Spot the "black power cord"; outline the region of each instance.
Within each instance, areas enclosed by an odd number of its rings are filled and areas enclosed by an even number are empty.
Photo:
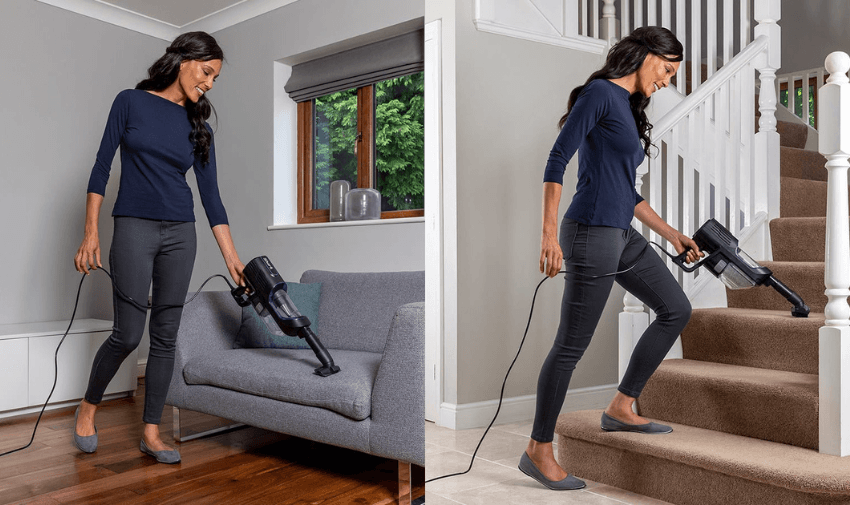
[[[484,439],[496,420],[499,414],[502,405],[505,387],[509,375],[520,353],[527,336],[532,318],[536,298],[540,287],[549,277],[547,276],[540,281],[535,289],[528,318],[527,324],[516,354],[508,369],[503,382],[497,407],[496,413],[483,434],[471,458],[469,466],[465,471],[444,475],[426,480],[426,484],[441,479],[466,474],[471,470],[478,451]],[[599,275],[591,275],[574,272],[569,272],[565,270],[559,271],[558,274],[568,274],[586,277],[593,279],[613,276],[625,273],[633,269],[642,258],[648,249],[649,244],[655,245],[671,258],[676,257],[666,251],[662,245],[652,241],[643,249],[640,255],[633,265],[623,270]]]
[[[72,325],[78,308],[78,304],[82,285],[86,277],[84,273],[78,286],[73,312],[68,327],[65,331],[56,348],[54,355],[54,378],[53,385],[36,421],[29,443],[21,447],[0,454],[1,457],[27,449],[33,443],[39,423],[54,391],[57,384],[58,374],[58,353],[61,346],[70,331]],[[146,311],[152,308],[152,305],[143,305],[121,292],[117,286],[111,273],[101,266],[101,270],[108,275],[112,282],[114,288],[118,295],[141,310]],[[195,299],[207,283],[215,277],[222,277],[232,290],[234,287],[224,275],[216,274],[207,278],[193,296],[183,304],[167,305],[159,306],[169,308],[182,307]]]

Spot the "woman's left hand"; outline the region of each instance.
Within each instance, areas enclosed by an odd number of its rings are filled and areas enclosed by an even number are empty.
[[[700,258],[704,257],[704,253],[700,251],[698,245],[693,240],[693,239],[681,233],[677,232],[677,234],[674,240],[670,240],[679,255],[688,250],[685,261],[688,263],[692,263],[696,261]]]

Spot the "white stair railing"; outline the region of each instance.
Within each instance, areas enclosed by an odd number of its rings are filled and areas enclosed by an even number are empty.
[[[777,22],[780,18],[780,0],[756,0],[754,12],[756,21],[755,40],[715,72],[709,64],[709,79],[656,122],[651,135],[658,149],[658,156],[647,158],[638,171],[638,192],[648,183],[648,202],[671,226],[691,236],[699,226],[711,217],[717,219],[738,237],[754,234],[762,237],[763,256],[769,256],[767,222],[779,214],[779,136],[776,130],[775,70],[779,67],[780,29]],[[624,299],[624,310],[620,315],[620,377],[624,373],[633,347],[650,321],[639,300],[627,293]],[[668,259],[668,266],[680,282],[691,299],[713,277],[702,273],[685,274]],[[755,88],[754,75],[757,70],[761,82],[759,132],[754,132]],[[656,234],[635,220],[634,226],[651,239],[658,241]],[[681,357],[675,350],[669,357]]]
[[[827,221],[825,252],[825,293],[828,299],[825,309],[825,325],[819,329],[819,452],[839,456],[850,456],[850,307],[847,300],[850,295],[850,210],[848,204],[848,157],[850,153],[850,85],[846,74],[850,68],[850,56],[843,52],[834,52],[826,58],[825,67],[830,76],[826,85],[819,89],[819,151],[828,159],[825,166],[828,173]]]

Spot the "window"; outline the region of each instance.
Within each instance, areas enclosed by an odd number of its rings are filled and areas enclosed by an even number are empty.
[[[381,193],[381,218],[424,216],[424,74],[419,72],[383,80],[374,84],[343,90],[298,103],[298,223],[329,221],[329,186],[333,180],[347,180],[352,188],[375,188]]]

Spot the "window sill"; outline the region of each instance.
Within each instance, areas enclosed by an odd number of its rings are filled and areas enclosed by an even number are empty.
[[[356,226],[377,226],[425,222],[425,217],[412,217],[410,218],[378,219],[374,220],[346,221],[342,221],[318,223],[275,225],[268,226],[268,231],[277,230],[304,229],[315,228],[347,227]]]

